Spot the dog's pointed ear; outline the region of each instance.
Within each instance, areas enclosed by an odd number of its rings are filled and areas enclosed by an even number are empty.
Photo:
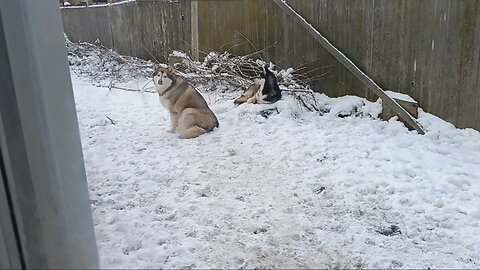
[[[168,71],[173,74],[174,74],[175,70],[174,70],[173,66],[168,65],[170,66],[168,66]]]
[[[268,71],[268,66],[269,65],[265,64],[262,69],[262,74],[265,75],[267,74],[269,70]]]

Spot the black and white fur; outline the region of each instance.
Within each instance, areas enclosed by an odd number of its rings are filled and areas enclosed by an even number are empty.
[[[234,102],[235,104],[250,103],[257,103],[266,104],[273,103],[281,99],[281,91],[278,85],[275,75],[269,70],[267,64],[263,68],[263,72],[262,77],[255,80],[253,84],[249,87],[241,97],[237,98]]]
[[[263,68],[263,77],[261,80],[260,88],[255,95],[256,99],[256,103],[273,103],[281,99],[282,95],[281,96],[281,91],[278,85],[276,77],[273,73],[269,70],[266,64]]]

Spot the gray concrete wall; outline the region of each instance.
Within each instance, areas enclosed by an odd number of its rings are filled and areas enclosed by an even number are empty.
[[[431,0],[415,1],[393,0],[287,0],[291,5],[326,37],[383,88],[409,94],[418,101],[421,107],[461,127],[473,127],[480,130],[480,1],[470,0]],[[122,53],[149,58],[139,40],[157,57],[173,48],[192,52],[192,46],[197,47],[199,56],[211,50],[228,50],[236,54],[245,54],[261,50],[260,56],[283,67],[294,67],[312,79],[312,87],[331,96],[353,94],[376,100],[375,95],[369,91],[331,56],[300,26],[295,23],[270,0],[184,0],[168,4],[163,1],[142,0],[136,3],[103,8],[75,9],[62,9],[66,34],[74,40],[93,41],[98,38],[106,45]],[[195,9],[190,8],[193,1]]]

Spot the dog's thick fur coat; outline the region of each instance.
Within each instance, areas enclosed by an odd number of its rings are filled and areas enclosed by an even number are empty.
[[[235,104],[250,103],[264,103],[262,104],[274,103],[282,98],[281,91],[278,85],[277,80],[274,74],[269,70],[267,64],[263,68],[262,78],[256,79],[254,83],[245,91],[241,97],[237,98],[234,102]]]
[[[161,104],[169,111],[171,125],[169,131],[178,133],[180,138],[185,139],[194,138],[211,131],[220,125],[213,111],[208,106],[205,100],[198,91],[183,78],[177,76],[172,68],[155,67],[153,75],[154,84],[159,95]]]

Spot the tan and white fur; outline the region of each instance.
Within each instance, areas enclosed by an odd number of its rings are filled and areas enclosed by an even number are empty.
[[[154,69],[153,78],[156,89],[160,97],[160,103],[170,112],[170,127],[167,132],[178,133],[180,138],[185,139],[194,138],[211,131],[219,125],[217,118],[213,112],[208,106],[205,100],[198,91],[183,78],[177,76],[172,67],[166,68],[156,66]]]
[[[247,90],[243,93],[241,97],[237,98],[234,102],[236,104],[240,104],[244,103],[248,104],[251,103],[262,103],[263,97],[262,91],[265,83],[265,79],[261,78],[257,79],[255,79],[253,84],[249,86]]]

